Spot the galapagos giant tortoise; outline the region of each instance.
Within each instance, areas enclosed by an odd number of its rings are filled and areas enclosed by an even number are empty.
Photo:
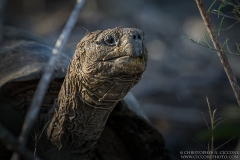
[[[55,71],[42,105],[38,120],[32,132],[32,137],[29,137],[28,146],[39,158],[46,160],[88,160],[92,159],[101,160],[167,160],[169,157],[164,147],[164,141],[160,133],[144,119],[131,109],[122,99],[137,82],[141,79],[147,63],[147,51],[144,42],[144,34],[140,29],[116,27],[112,29],[100,30],[93,32],[88,32],[77,45],[75,53],[67,52],[62,54],[55,67]],[[6,26],[0,52],[0,122],[17,136],[22,126],[22,122],[30,104],[33,94],[46,65],[51,55],[52,48],[48,46],[45,42],[25,32]],[[0,153],[0,159],[9,159],[12,153],[1,146]]]

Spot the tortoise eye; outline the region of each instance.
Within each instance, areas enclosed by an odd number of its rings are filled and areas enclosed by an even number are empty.
[[[104,41],[106,44],[111,46],[116,45],[116,41],[114,37],[110,35],[108,35],[104,37]]]

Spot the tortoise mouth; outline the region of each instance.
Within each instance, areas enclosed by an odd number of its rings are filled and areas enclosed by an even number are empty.
[[[107,59],[104,58],[103,61],[114,62],[118,62],[127,60],[133,57],[129,56],[130,55],[122,55],[124,56],[110,57]]]
[[[127,54],[123,55],[112,55],[111,53],[105,56],[102,60],[102,61],[107,62],[118,62],[132,60],[136,60],[134,59],[138,60],[141,60],[145,62],[147,61],[146,55],[145,51],[144,53],[142,53],[136,56],[135,54],[130,54],[132,55]]]
[[[116,76],[122,76],[124,75],[134,77],[140,74],[142,74],[146,67],[147,63],[147,61],[142,57],[136,57],[128,55],[120,55],[105,59],[104,59],[100,62],[103,62],[102,65],[107,68],[108,72],[107,73],[108,77],[109,75]]]
[[[107,59],[103,60],[103,62],[106,62],[114,64],[114,66],[122,64],[123,65],[126,67],[126,66],[133,67],[135,66],[135,68],[143,68],[141,67],[146,66],[147,60],[143,58],[145,57],[137,57],[126,55],[121,56],[114,57]]]
[[[138,60],[147,61],[147,52],[144,45],[140,44],[142,45],[133,46],[130,44],[128,44],[124,49],[120,51],[117,47],[106,54],[101,58],[103,60],[101,61],[110,62],[116,62],[125,60],[129,60],[133,61]]]

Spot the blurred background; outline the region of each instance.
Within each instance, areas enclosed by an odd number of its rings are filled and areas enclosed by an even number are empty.
[[[203,113],[209,123],[209,115],[207,111],[207,106],[206,97],[208,97],[212,110],[218,108],[216,112],[216,119],[221,117],[226,120],[217,127],[214,132],[215,136],[214,143],[215,148],[223,144],[219,151],[230,151],[239,150],[238,139],[240,135],[240,110],[230,85],[218,58],[215,53],[181,36],[186,36],[197,40],[206,34],[206,30],[194,0],[179,1],[175,0],[153,0],[149,1],[145,0],[86,0],[86,4],[81,11],[77,23],[70,36],[67,46],[74,50],[77,44],[86,32],[85,27],[90,31],[101,30],[121,26],[139,28],[145,32],[145,40],[149,53],[149,60],[147,68],[142,79],[132,90],[142,108],[151,121],[164,136],[167,148],[174,160],[181,159],[179,151],[201,150],[200,151],[206,150],[209,143],[209,133],[206,126],[198,121],[204,122]],[[4,24],[17,27],[39,36],[49,41],[49,44],[54,44],[60,33],[75,3],[75,0],[7,0]],[[229,46],[234,51],[236,51],[236,42],[239,43],[239,24],[235,24],[231,29],[221,31],[221,42],[223,43],[226,37],[230,37]],[[236,76],[240,79],[240,57],[229,57],[231,65]],[[236,22],[235,21],[226,19],[223,24],[222,29],[227,28]],[[211,19],[217,28],[221,22],[216,15],[211,15]],[[209,7],[213,1],[205,0],[205,6]],[[224,143],[233,137],[232,141]],[[218,7],[218,3],[212,7]]]

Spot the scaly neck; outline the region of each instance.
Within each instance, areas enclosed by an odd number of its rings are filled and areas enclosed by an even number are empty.
[[[94,151],[97,141],[101,135],[109,115],[117,103],[117,102],[121,100],[130,89],[134,85],[132,81],[111,79],[106,80],[95,79],[94,76],[87,76],[82,74],[73,74],[71,68],[69,68],[65,79],[62,85],[58,98],[55,110],[51,121],[47,130],[48,137],[52,144],[54,144],[58,149],[67,148],[67,152],[71,152],[70,159],[76,156],[84,160],[89,159],[94,155]]]

